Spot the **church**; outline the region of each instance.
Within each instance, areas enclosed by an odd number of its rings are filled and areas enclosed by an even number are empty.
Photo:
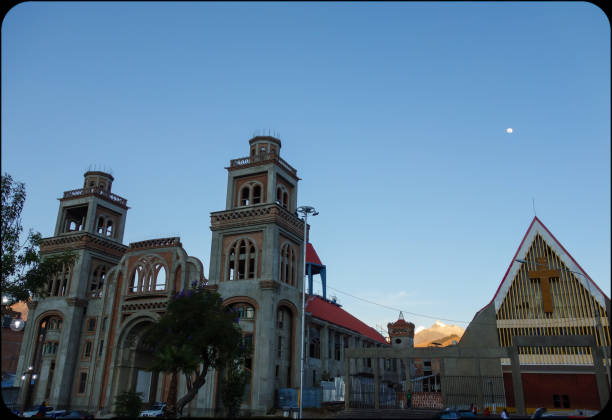
[[[145,402],[166,401],[170,379],[168,374],[149,370],[153,357],[142,341],[144,331],[163,314],[169,298],[192,283],[206,281],[209,288],[218,292],[226,305],[239,313],[239,323],[245,339],[253,345],[253,353],[244,366],[249,374],[242,409],[254,414],[264,414],[275,406],[278,389],[299,387],[301,326],[300,313],[303,282],[304,222],[297,214],[298,172],[280,156],[281,140],[270,136],[257,136],[249,139],[249,156],[231,160],[228,168],[226,208],[210,214],[212,240],[208,280],[202,261],[186,252],[178,237],[147,240],[123,245],[123,239],[128,209],[127,200],[112,191],[113,175],[98,171],[86,171],[82,188],[67,191],[61,196],[54,235],[41,241],[41,257],[70,250],[78,256],[76,263],[49,281],[47,298],[31,302],[17,369],[25,377],[15,385],[20,387],[20,406],[30,407],[45,401],[55,408],[70,408],[95,413],[112,413],[115,396],[126,390],[141,392]],[[383,347],[389,345],[382,335],[342,309],[340,305],[325,296],[326,268],[310,242],[305,253],[309,287],[306,304],[305,359],[304,387],[311,387],[321,380],[343,376],[344,350],[351,347]],[[217,372],[211,371],[195,399],[184,408],[184,415],[203,416],[219,414],[222,407],[217,389],[219,380]],[[312,294],[312,276],[319,274],[323,283],[323,297]],[[372,367],[365,359],[360,365],[362,375],[371,375]],[[185,378],[179,377],[179,397],[186,392]]]

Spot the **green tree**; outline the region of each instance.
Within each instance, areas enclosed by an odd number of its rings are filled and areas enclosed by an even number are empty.
[[[154,361],[151,369],[171,373],[171,380],[166,410],[167,417],[176,417],[177,413],[181,416],[184,406],[196,397],[198,390],[205,384],[207,372],[212,368],[220,369],[235,361],[244,357],[245,347],[242,342],[242,334],[239,327],[237,314],[223,306],[221,297],[218,293],[207,290],[204,283],[200,284],[193,282],[190,289],[180,291],[171,298],[166,311],[159,321],[150,327],[143,338],[154,352]],[[177,377],[181,373],[186,377],[187,393],[177,400]]]
[[[4,304],[10,305],[19,301],[28,301],[34,294],[44,298],[47,293],[47,285],[50,278],[61,271],[65,264],[73,264],[76,258],[74,254],[68,252],[42,259],[39,254],[39,248],[42,237],[40,233],[30,230],[23,244],[19,241],[23,230],[21,216],[26,197],[25,185],[21,182],[14,181],[10,175],[5,173],[1,178],[2,201],[1,216],[1,245],[2,249],[1,272],[1,286]],[[9,299],[5,303],[4,298]]]
[[[115,405],[114,412],[115,416],[120,417],[134,418],[138,417],[142,409],[143,404],[142,399],[142,393],[137,392],[125,391],[115,397]]]
[[[221,382],[221,400],[226,410],[228,417],[234,418],[238,416],[239,410],[243,399],[245,387],[249,379],[249,375],[245,370],[243,366],[243,358],[240,358],[233,361],[230,361],[226,367],[224,376]]]

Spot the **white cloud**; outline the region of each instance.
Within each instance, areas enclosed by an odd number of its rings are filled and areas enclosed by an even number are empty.
[[[418,334],[421,331],[427,328],[424,326],[419,326],[417,327],[416,327],[414,332],[416,333],[414,334]]]

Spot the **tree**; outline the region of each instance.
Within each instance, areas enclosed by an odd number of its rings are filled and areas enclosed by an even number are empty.
[[[243,367],[243,359],[241,358],[234,361],[230,361],[226,367],[225,375],[221,381],[221,400],[226,410],[228,417],[233,418],[237,417],[243,399],[245,387],[249,379],[249,376]]]
[[[154,361],[151,369],[171,373],[171,379],[167,404],[167,414],[170,418],[182,413],[183,407],[196,396],[198,391],[205,383],[208,371],[212,368],[220,369],[235,361],[242,359],[248,350],[243,343],[241,330],[238,325],[238,316],[230,309],[223,307],[221,297],[218,293],[208,290],[203,283],[193,282],[190,289],[180,291],[171,298],[165,314],[145,332],[144,340],[154,353]],[[177,401],[177,380],[180,372],[185,376],[188,392]]]
[[[138,417],[141,411],[143,406],[141,393],[137,392],[125,391],[115,397],[115,408],[114,413],[117,417],[121,417],[134,418]]]
[[[39,248],[42,237],[40,233],[30,230],[24,243],[20,243],[20,239],[23,229],[21,221],[21,215],[26,197],[25,185],[21,182],[14,181],[10,175],[5,173],[1,178],[2,201],[1,218],[1,241],[2,251],[1,286],[3,297],[3,305],[10,305],[19,301],[28,301],[34,294],[43,297],[47,294],[46,288],[49,278],[62,271],[64,264],[73,264],[76,258],[74,254],[68,252],[42,259],[39,254]],[[4,301],[5,296],[8,301]]]

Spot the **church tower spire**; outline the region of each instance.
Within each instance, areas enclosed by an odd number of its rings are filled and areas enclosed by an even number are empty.
[[[247,385],[249,398],[244,401],[244,408],[264,410],[273,405],[275,389],[296,386],[299,380],[299,339],[301,331],[299,320],[304,277],[303,248],[304,222],[297,216],[298,178],[296,170],[280,156],[281,140],[273,136],[255,136],[249,140],[249,156],[231,160],[228,170],[226,210],[211,213],[212,240],[208,286],[219,291],[226,305],[234,307],[241,314],[240,326],[245,335],[245,340],[253,343],[254,352],[244,365],[252,379]]]

